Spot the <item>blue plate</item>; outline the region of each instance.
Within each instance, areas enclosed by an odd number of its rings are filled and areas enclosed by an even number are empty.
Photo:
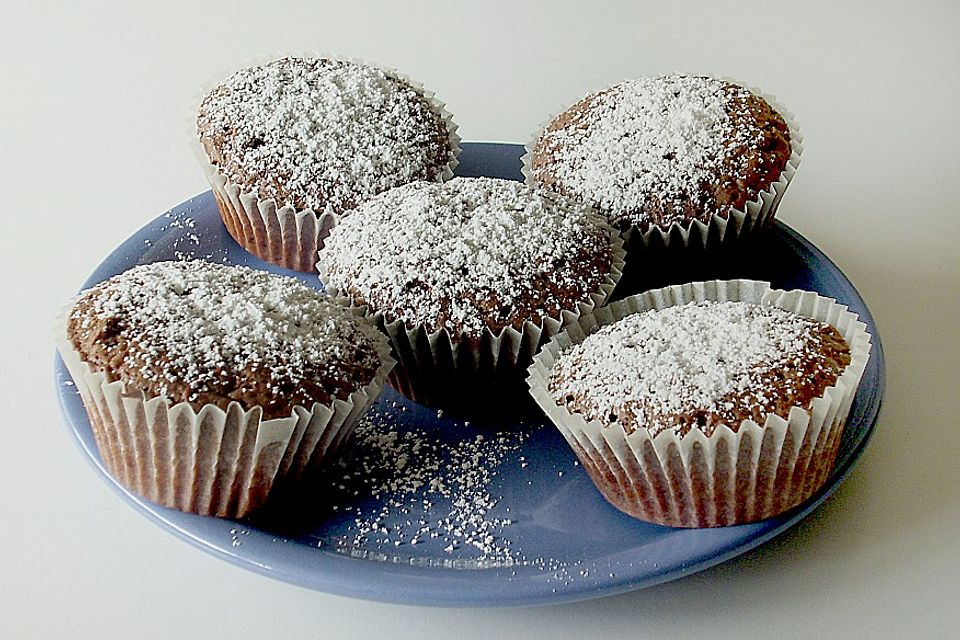
[[[508,606],[566,602],[636,590],[694,573],[745,552],[796,524],[836,490],[865,448],[878,417],[885,384],[883,349],[871,314],[854,286],[822,252],[784,224],[777,223],[762,247],[739,257],[701,264],[693,259],[681,269],[635,269],[618,291],[620,296],[645,287],[712,277],[748,277],[769,280],[775,287],[812,289],[845,303],[865,321],[873,337],[873,350],[846,429],[836,467],[823,489],[807,502],[785,514],[753,524],[711,529],[687,530],[650,525],[631,519],[603,501],[559,434],[537,413],[522,410],[479,418],[446,415],[414,404],[388,389],[371,410],[381,428],[434,444],[430,452],[441,471],[463,465],[463,456],[450,458],[467,440],[483,457],[498,451],[502,456],[472,467],[473,484],[444,492],[432,487],[401,487],[399,493],[371,492],[372,482],[350,466],[367,454],[349,447],[332,470],[327,484],[285,499],[250,520],[234,521],[192,515],[160,507],[126,491],[105,472],[83,406],[59,357],[56,362],[57,391],[68,428],[97,472],[126,501],[142,514],[190,543],[239,566],[293,584],[341,595],[398,603],[446,606]],[[230,238],[220,221],[213,196],[208,192],[181,204],[141,229],[110,254],[86,281],[84,288],[140,263],[194,257],[249,266],[296,276],[317,286],[315,277],[283,271],[248,255]],[[457,174],[520,179],[520,145],[466,143]],[[459,497],[475,505],[465,516],[450,516]],[[413,456],[409,465],[428,463]]]

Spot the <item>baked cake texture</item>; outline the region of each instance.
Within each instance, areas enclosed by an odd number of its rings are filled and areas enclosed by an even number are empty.
[[[104,466],[124,487],[159,504],[189,512],[226,517],[241,517],[263,505],[279,483],[287,484],[318,468],[350,435],[357,420],[378,396],[392,363],[386,338],[367,320],[297,280],[248,269],[193,261],[155,263],[134,268],[86,290],[66,313],[58,340],[60,352],[83,400]]]
[[[284,278],[251,269],[191,261],[155,263],[137,267],[89,289],[75,304],[68,317],[67,334],[83,360],[105,373],[109,381],[120,380],[129,388],[141,390],[146,397],[164,396],[174,403],[187,402],[197,410],[210,403],[225,410],[232,401],[246,410],[261,406],[264,419],[289,416],[297,405],[310,409],[314,403],[329,404],[372,382],[381,363],[377,348],[380,338],[374,326],[327,299],[322,293],[291,278]]]
[[[728,217],[733,210],[742,210],[781,177],[791,156],[791,132],[783,117],[765,99],[736,84],[707,77],[673,75],[627,81],[588,96],[555,117],[533,143],[528,173],[536,183],[594,206],[624,231],[632,226],[645,233],[654,226],[666,231],[672,224],[687,225],[695,220],[707,223],[713,216]]]
[[[363,204],[335,228],[319,254],[320,277],[333,294],[347,296],[355,306],[366,306],[388,332],[401,362],[392,375],[430,370],[454,381],[459,373],[497,367],[488,376],[494,378],[513,368],[519,375],[539,342],[553,334],[567,317],[601,304],[611,292],[623,263],[619,237],[603,218],[586,207],[544,195],[519,182],[490,178],[456,178],[444,183],[417,182],[393,189]]]
[[[210,160],[232,183],[264,200],[273,198],[279,206],[343,213],[369,197],[401,184],[417,180],[439,180],[449,170],[455,149],[448,120],[429,95],[394,72],[359,63],[336,59],[287,57],[237,71],[203,97],[197,118],[197,135]]]
[[[870,337],[856,315],[837,302],[809,291],[772,289],[768,283],[746,280],[695,282],[652,290],[613,302],[572,322],[537,354],[529,370],[528,383],[532,397],[561,432],[602,495],[617,508],[644,521],[670,526],[697,527],[739,524],[774,516],[805,501],[824,484],[834,465],[853,400],[870,354]]]
[[[324,58],[285,58],[240,70],[212,89],[201,101],[196,123],[202,165],[210,183],[227,230],[242,247],[258,257],[285,268],[308,272],[315,272],[316,252],[337,220],[365,200],[392,187],[419,180],[436,181],[450,178],[459,152],[459,139],[449,114],[431,94],[395,72],[355,62]]]
[[[567,351],[557,361],[550,380],[549,390],[572,411],[630,432],[641,427],[654,437],[667,429],[682,437],[695,428],[709,436],[723,423],[736,433],[744,419],[763,424],[768,413],[787,418],[794,405],[810,410],[812,401],[834,384],[850,361],[850,350],[835,327],[776,307],[739,302],[703,301],[635,314],[603,327]]]
[[[395,189],[365,204],[336,228],[319,255],[324,281],[357,304],[382,314],[387,322],[401,321],[408,327],[422,326],[427,333],[445,330],[455,342],[462,339],[477,341],[488,331],[496,334],[508,327],[520,330],[526,321],[539,325],[544,319],[589,302],[611,272],[614,252],[610,228],[597,216],[584,207],[571,207],[537,193],[520,182],[491,178],[457,178],[442,184],[419,182]]]

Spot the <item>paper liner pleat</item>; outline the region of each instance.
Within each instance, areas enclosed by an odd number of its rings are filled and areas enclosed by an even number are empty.
[[[336,216],[328,211],[296,210],[289,205],[278,209],[273,200],[260,201],[252,195],[243,193],[239,187],[226,179],[213,164],[206,161],[201,164],[214,194],[226,229],[239,245],[249,252],[266,261],[285,268],[303,272],[315,271],[315,254],[336,222]]]
[[[58,349],[83,401],[104,467],[118,482],[131,491],[158,504],[188,512],[225,517],[242,517],[262,505],[276,486],[295,480],[319,467],[348,438],[359,419],[378,396],[394,363],[386,339],[377,344],[381,365],[370,383],[350,394],[345,400],[336,399],[329,405],[314,404],[310,409],[296,405],[290,417],[263,420],[261,407],[244,410],[234,401],[225,411],[214,405],[205,405],[197,411],[187,403],[174,404],[165,397],[146,398],[141,391],[126,390],[120,381],[108,382],[106,376],[86,363],[65,336],[65,315],[58,318],[56,338]]]
[[[741,209],[733,209],[725,216],[714,214],[706,223],[696,219],[685,223],[674,222],[665,229],[653,224],[645,231],[632,224],[623,229],[624,243],[628,254],[643,250],[711,249],[723,245],[733,245],[772,225],[783,195],[795,175],[800,163],[804,147],[802,134],[793,114],[787,110],[771,95],[727,77],[719,79],[742,86],[763,99],[781,115],[789,130],[791,152],[779,177]],[[521,162],[525,182],[530,185],[539,185],[532,167],[534,147],[551,122],[568,107],[564,107],[539,126],[532,138],[525,146]]]
[[[527,380],[531,394],[570,445],[603,496],[619,509],[642,520],[670,526],[689,527],[721,526],[755,521],[775,515],[804,502],[825,483],[836,458],[847,416],[870,354],[870,337],[863,322],[843,305],[813,292],[774,290],[765,282],[737,280],[690,283],[650,291],[615,302],[578,319],[544,346],[530,366]],[[696,429],[681,437],[668,430],[653,436],[641,426],[628,434],[618,425],[605,425],[568,410],[547,391],[550,371],[562,351],[599,328],[633,313],[703,300],[741,301],[774,306],[833,325],[843,336],[851,350],[851,361],[835,384],[813,401],[809,410],[795,405],[786,418],[769,414],[762,426],[746,419],[734,430],[722,424],[709,436]]]
[[[520,330],[508,326],[498,334],[486,329],[479,340],[471,340],[443,329],[432,333],[425,330],[423,326],[408,327],[402,320],[387,322],[383,314],[355,304],[330,283],[322,263],[318,264],[319,278],[330,295],[341,298],[348,304],[367,313],[389,338],[397,364],[391,372],[388,381],[397,391],[416,402],[430,406],[444,405],[452,401],[485,402],[487,390],[495,389],[497,394],[523,390],[523,375],[540,346],[566,326],[605,304],[622,276],[625,254],[620,234],[611,227],[609,231],[611,240],[611,267],[596,291],[590,294],[588,300],[577,304],[574,308],[562,310],[558,317],[546,317],[539,325],[527,320]]]
[[[358,58],[310,52],[296,54],[282,53],[272,56],[260,56],[247,59],[231,70],[224,70],[216,79],[204,83],[199,94],[195,95],[188,117],[187,138],[211,187],[226,229],[239,245],[252,254],[275,265],[302,272],[316,272],[316,253],[337,221],[337,213],[331,210],[303,209],[299,210],[289,205],[278,208],[275,199],[261,199],[249,192],[244,193],[240,187],[226,178],[212,162],[197,137],[196,120],[199,106],[206,95],[222,80],[238,69],[262,65],[282,57],[329,58],[362,64],[378,68],[412,87],[422,95],[443,121],[448,134],[447,161],[438,180],[445,181],[453,177],[461,151],[458,127],[443,101],[420,83],[392,68],[371,63]]]

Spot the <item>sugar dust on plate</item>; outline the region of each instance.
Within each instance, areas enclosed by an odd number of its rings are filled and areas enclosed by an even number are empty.
[[[390,415],[374,411],[365,416],[354,432],[348,466],[352,471],[344,480],[359,480],[365,493],[380,503],[376,506],[358,512],[348,528],[351,534],[339,542],[346,549],[377,549],[419,545],[427,540],[440,540],[444,553],[464,552],[476,556],[473,560],[486,566],[513,565],[524,561],[502,533],[514,520],[494,515],[501,498],[491,493],[491,486],[501,464],[520,447],[527,435],[521,433],[471,434],[452,444],[441,443],[422,428],[399,430]],[[424,514],[418,518],[404,517],[414,512]],[[341,511],[349,507],[337,505]]]

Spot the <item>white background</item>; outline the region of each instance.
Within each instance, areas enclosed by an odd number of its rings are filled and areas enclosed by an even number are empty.
[[[143,638],[198,637],[548,638],[707,637],[960,637],[960,435],[956,415],[960,368],[960,273],[957,190],[960,180],[960,2],[773,2],[738,3],[432,2],[409,6],[358,2],[216,3],[5,3],[0,10],[0,166],[3,347],[0,439],[0,637]],[[628,77],[682,71],[732,76],[774,94],[795,113],[807,140],[802,164],[779,215],[830,255],[857,285],[877,319],[888,357],[888,391],[876,434],[857,469],[834,497],[797,528],[754,552],[693,577],[636,593],[578,604],[519,610],[442,610],[362,602],[281,584],[223,563],[162,531],[128,507],[91,471],[61,425],[52,383],[52,317],[103,257],[135,230],[172,206],[207,188],[184,137],[200,85],[254,55],[304,51],[333,52],[391,65],[417,78],[447,101],[466,140],[525,141],[541,120],[585,93]]]

